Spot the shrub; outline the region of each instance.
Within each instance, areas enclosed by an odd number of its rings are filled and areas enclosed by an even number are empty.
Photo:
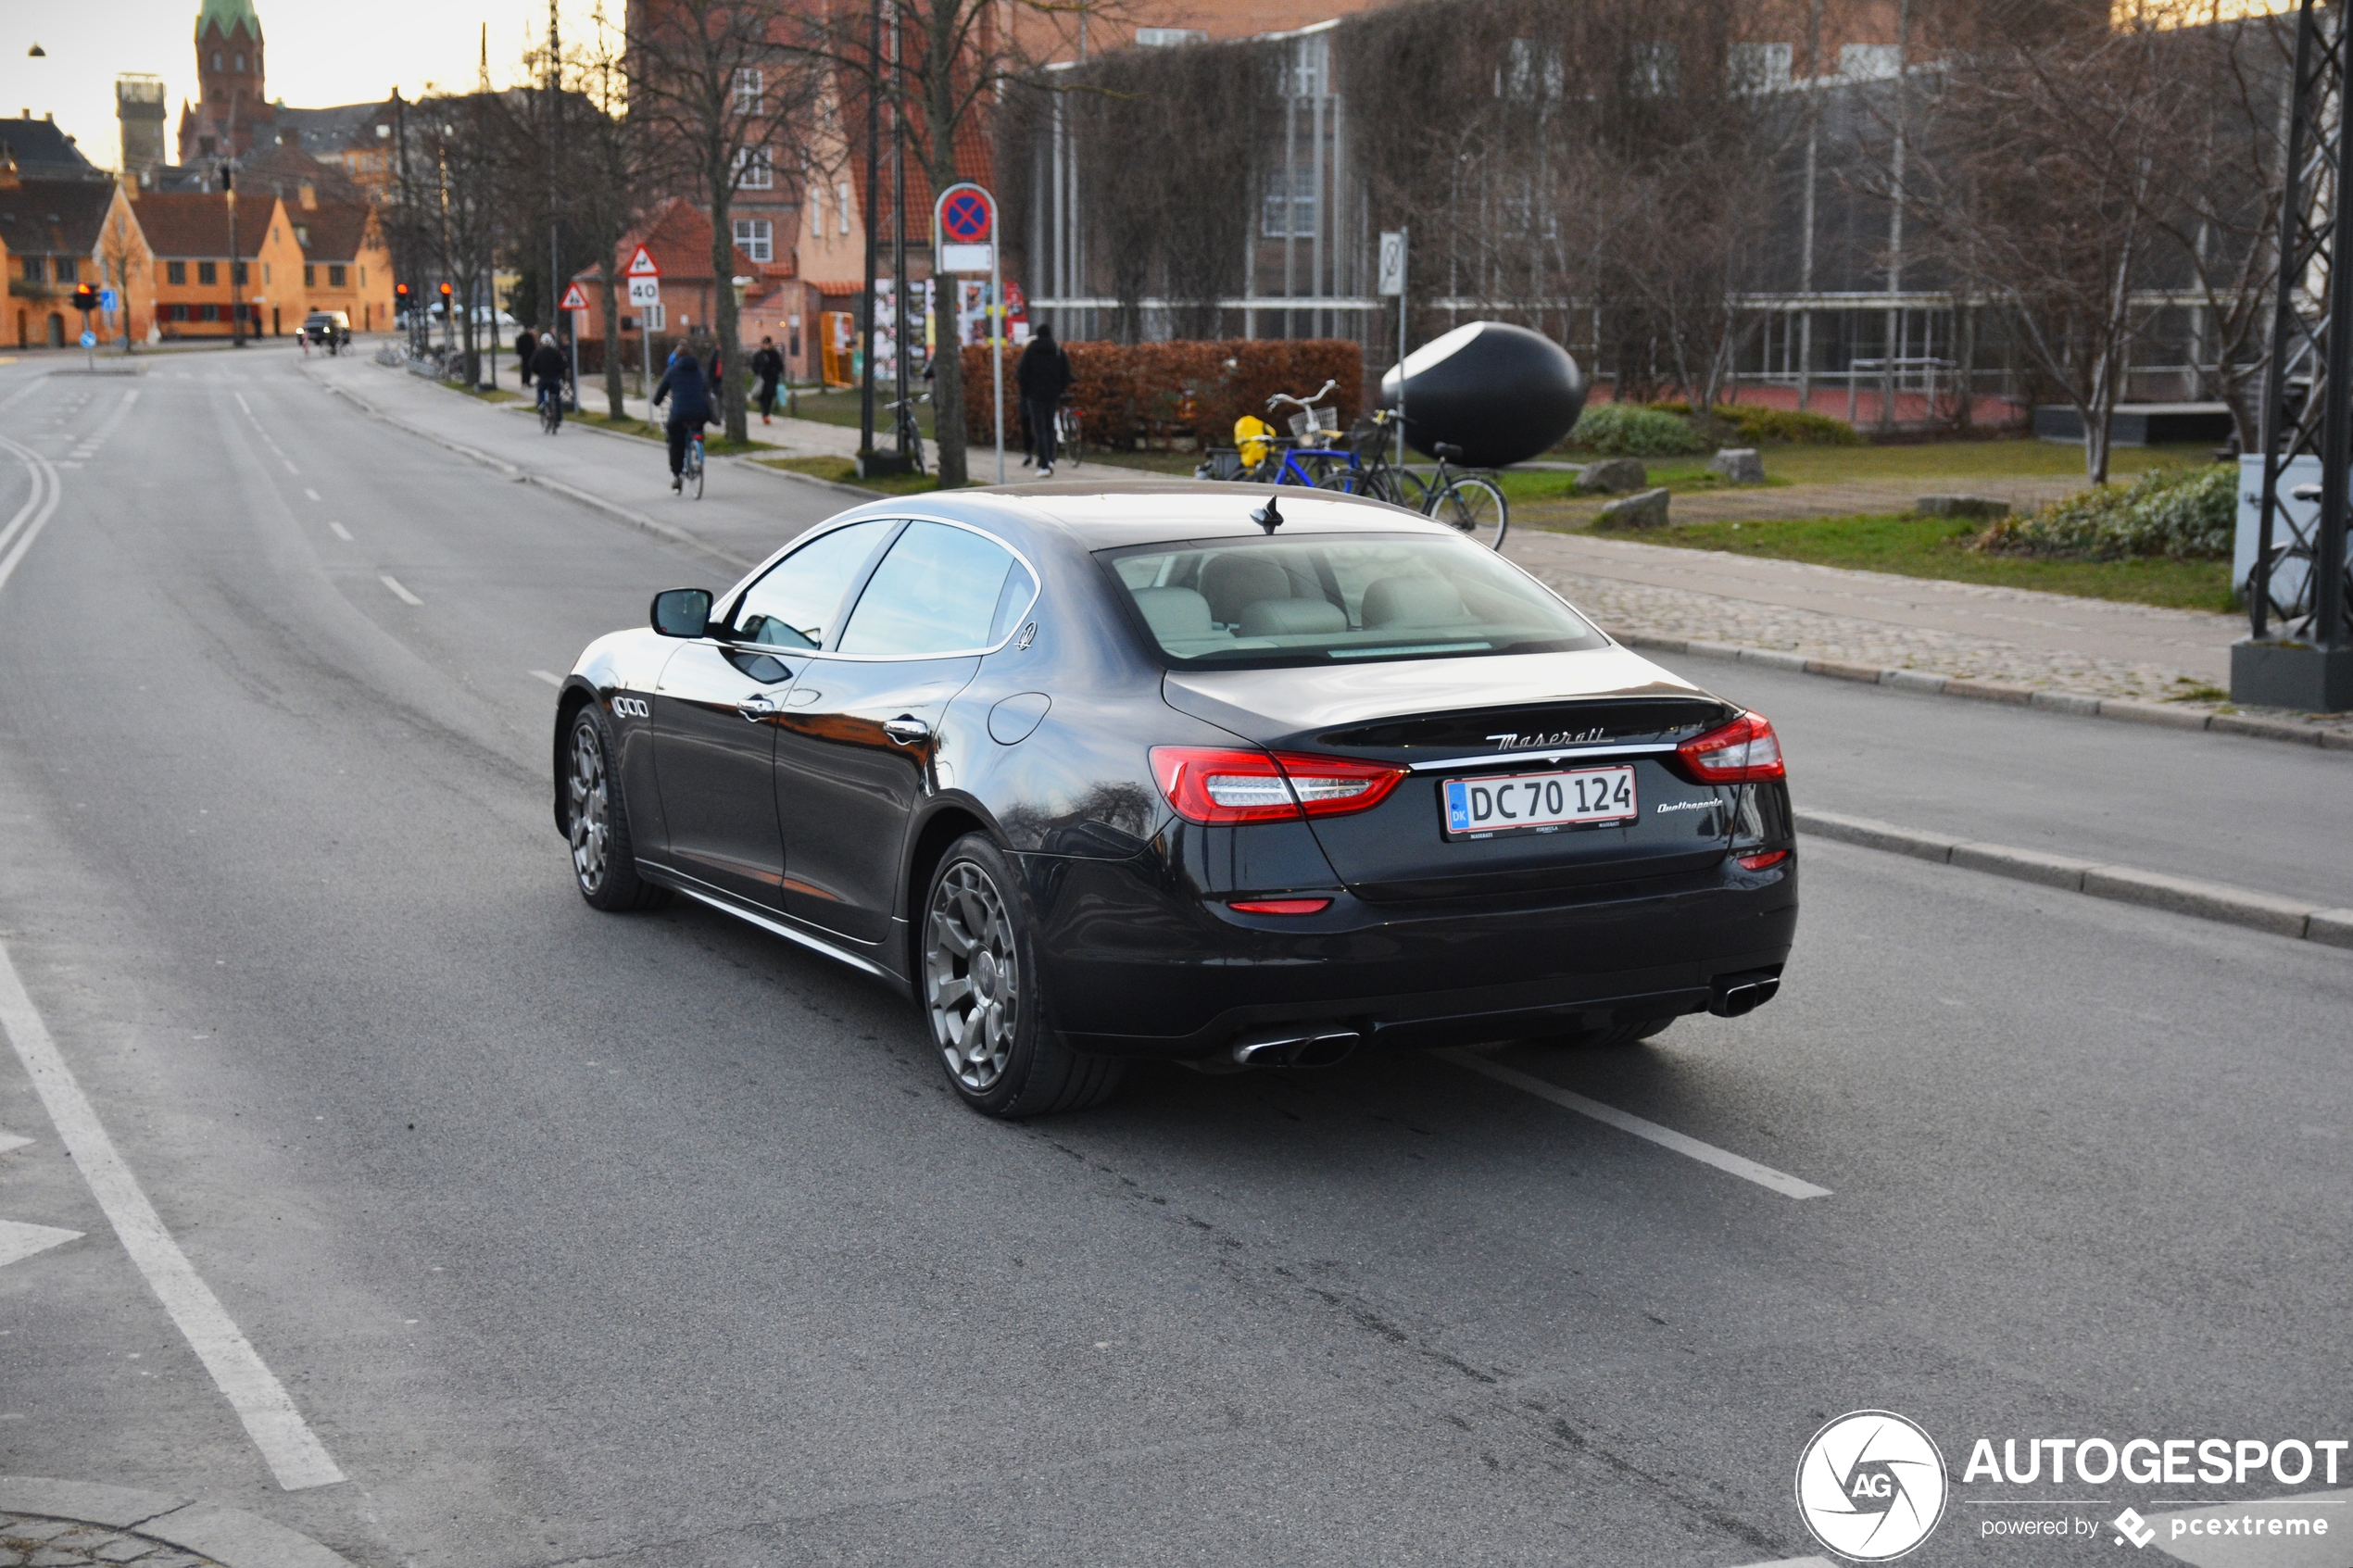
[[[1699,454],[1709,449],[1707,443],[1692,429],[1689,420],[1667,412],[1637,405],[1609,403],[1587,408],[1569,435],[1568,445],[1607,457],[1659,457]]]
[[[1724,443],[1853,445],[1866,445],[1865,437],[1845,421],[1808,411],[1786,410],[1763,405],[1736,403],[1718,406],[1705,420],[1692,421],[1698,427],[1717,426],[1729,439]],[[1651,403],[1647,407],[1672,415],[1692,416],[1692,408],[1686,401]]]
[[[1995,522],[1973,541],[1973,547],[1988,553],[2094,560],[2153,557],[2179,559],[2225,558],[2232,553],[2237,506],[2237,469],[2233,464],[2147,471],[2131,485],[2104,484],[2077,493],[2026,516]]]
[[[1244,413],[1256,414],[1287,430],[1286,417],[1267,414],[1265,400],[1276,392],[1306,397],[1328,380],[1338,382],[1329,400],[1343,433],[1363,409],[1364,365],[1361,345],[1345,340],[1195,340],[1126,345],[1086,341],[1063,344],[1073,370],[1072,393],[1087,443],[1117,450],[1135,450],[1139,444],[1183,433],[1197,435],[1204,445],[1231,445],[1233,423]],[[989,354],[985,347],[963,349],[967,441],[976,445],[993,441]],[[1019,352],[1008,345],[1005,371],[1006,430],[1009,445],[1018,441],[1019,415],[1013,372]]]

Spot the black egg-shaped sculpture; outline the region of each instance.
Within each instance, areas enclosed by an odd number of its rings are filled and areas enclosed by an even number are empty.
[[[1441,442],[1461,448],[1466,465],[1494,469],[1531,458],[1562,440],[1577,423],[1585,396],[1585,379],[1572,357],[1554,342],[1529,329],[1499,321],[1478,321],[1454,329],[1410,354],[1403,362],[1405,433],[1408,444],[1427,455]],[[1383,408],[1398,407],[1399,366],[1383,375],[1379,397]]]

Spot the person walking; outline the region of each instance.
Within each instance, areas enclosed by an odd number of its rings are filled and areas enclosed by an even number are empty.
[[[1051,477],[1056,457],[1055,420],[1062,397],[1074,380],[1067,356],[1056,342],[1051,325],[1040,324],[1022,356],[1015,370],[1018,394],[1032,432],[1038,458],[1038,472],[1040,478]]]
[[[514,345],[520,381],[526,388],[533,383],[535,373],[532,368],[538,339],[527,325],[519,331]]]
[[[692,432],[709,423],[711,408],[708,385],[695,357],[681,347],[673,356],[652,394],[651,404],[660,408],[667,397],[670,401],[666,431],[673,493],[681,493],[686,445]]]
[[[773,337],[763,336],[749,364],[758,383],[758,401],[762,425],[769,424],[775,401],[778,383],[785,370],[783,358],[774,345]]]

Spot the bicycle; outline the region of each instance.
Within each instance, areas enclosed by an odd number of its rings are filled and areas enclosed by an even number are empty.
[[[897,436],[900,451],[905,454],[912,472],[918,474],[925,473],[923,439],[913,409],[914,403],[929,399],[926,394],[914,398],[896,400],[887,403],[886,408],[895,417]]]
[[[550,436],[559,433],[562,420],[564,400],[560,385],[550,383],[541,384],[538,395],[538,410],[543,432]]]
[[[1055,412],[1055,433],[1058,462],[1065,460],[1073,467],[1079,466],[1081,447],[1081,420],[1074,400],[1066,394]]]
[[[705,472],[705,439],[703,430],[698,427],[691,431],[680,477],[682,484],[691,483],[694,498],[700,499],[703,494]]]
[[[1271,413],[1281,404],[1290,404],[1299,410],[1289,418],[1291,437],[1278,440],[1283,461],[1275,467],[1271,483],[1293,483],[1312,488],[1333,488],[1328,483],[1344,463],[1345,472],[1353,474],[1360,466],[1353,449],[1300,445],[1314,437],[1337,433],[1337,410],[1316,405],[1337,386],[1337,380],[1328,380],[1320,390],[1303,399],[1284,393],[1271,395],[1265,405]],[[1262,464],[1260,470],[1242,477],[1258,480],[1266,466]]]
[[[1464,455],[1459,446],[1441,442],[1430,448],[1438,465],[1432,480],[1425,481],[1410,468],[1391,461],[1390,432],[1397,417],[1391,410],[1377,410],[1351,431],[1351,468],[1328,474],[1319,487],[1374,498],[1406,507],[1444,522],[1476,541],[1499,551],[1508,530],[1508,503],[1498,483],[1484,474],[1453,469]],[[1360,460],[1355,454],[1369,448],[1370,461]]]

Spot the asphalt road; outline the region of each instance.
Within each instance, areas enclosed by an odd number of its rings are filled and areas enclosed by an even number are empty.
[[[1505,1043],[1487,1059],[1831,1190],[1798,1200],[1433,1055],[1398,1054],[1312,1074],[1140,1073],[1100,1112],[1014,1127],[965,1113],[923,1052],[911,1005],[872,982],[697,908],[610,918],[582,905],[548,812],[549,685],[589,637],[641,616],[649,588],[713,577],[708,559],[369,420],[273,347],[170,358],[134,381],[0,370],[0,433],[58,461],[65,499],[0,591],[0,943],[156,1211],[348,1479],[287,1492],[130,1261],[12,1055],[1,1070],[0,1219],[85,1234],[0,1269],[0,1470],[195,1494],[270,1515],[369,1565],[1189,1562],[1741,1565],[1814,1552],[1789,1496],[1800,1445],[1830,1415],[1883,1406],[1937,1433],[1955,1474],[1973,1436],[2344,1436],[2353,960],[2342,952],[1843,847],[1806,845],[1806,913],[1782,997],[1747,1020],[1686,1019],[1648,1047],[1597,1056]],[[1839,688],[1696,661],[1690,669],[1786,725],[1800,801],[2021,843],[2038,821],[2238,881],[2252,856],[2325,880],[2332,862],[2292,850],[2342,808],[2250,823],[2243,805],[2342,788],[2347,759]],[[1910,1562],[1940,1563],[2114,1550],[1984,1541],[1981,1484]],[[735,476],[725,505],[768,508],[779,540],[831,508],[825,494]],[[0,526],[28,497],[28,466],[0,453]]]

